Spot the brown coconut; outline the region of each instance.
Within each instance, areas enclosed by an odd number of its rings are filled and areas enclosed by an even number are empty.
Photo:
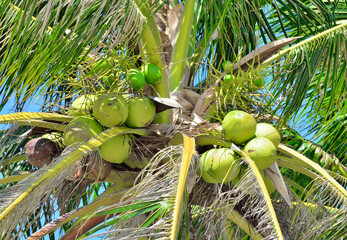
[[[108,162],[103,159],[99,157],[92,157],[88,156],[89,159],[87,160],[86,165],[86,171],[88,175],[92,180],[103,181],[107,178],[112,168],[112,163]]]
[[[36,138],[31,140],[26,144],[24,148],[26,157],[29,163],[37,167],[41,167],[51,163],[55,157],[59,154],[59,148],[57,144],[57,143],[45,138]]]

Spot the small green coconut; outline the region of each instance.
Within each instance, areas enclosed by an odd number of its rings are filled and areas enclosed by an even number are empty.
[[[107,127],[111,127],[121,125],[125,122],[128,117],[128,106],[125,99],[123,98],[122,94],[113,92],[112,93],[108,93],[101,96],[94,102],[93,107],[93,113],[95,117],[103,126]]]
[[[68,146],[74,143],[85,141],[95,136],[101,132],[103,131],[102,127],[94,118],[87,116],[78,116],[73,119],[66,127],[64,133],[64,144]]]
[[[256,127],[256,131],[255,136],[258,137],[264,137],[270,140],[274,145],[277,148],[279,144],[281,141],[281,137],[277,130],[272,125],[265,123],[258,123]]]
[[[153,64],[148,64],[144,66],[143,73],[145,77],[146,82],[152,85],[156,85],[156,84],[160,83],[161,79],[162,78],[160,69],[155,65]]]
[[[233,82],[233,75],[229,74],[228,74],[224,76],[223,81],[228,84],[232,84]]]
[[[238,164],[236,153],[228,148],[220,148],[218,149],[212,149],[202,154],[200,158],[199,167],[200,170],[199,173],[206,182],[211,183],[216,183],[229,182],[233,180],[233,179],[237,177],[240,171],[240,167]]]
[[[260,89],[264,87],[265,83],[264,79],[262,78],[257,78],[249,80],[248,84],[247,85],[250,90],[254,90],[255,91]]]
[[[225,61],[222,63],[222,67],[224,71],[230,73],[233,69],[233,64],[229,61]]]
[[[255,163],[257,165],[258,169],[266,169],[276,161],[276,148],[272,142],[268,139],[263,137],[258,137],[251,140],[251,141],[247,143],[244,150],[252,159]]]
[[[116,84],[114,83],[118,80],[112,75],[106,75],[108,76],[103,76],[101,80],[102,80],[103,85],[107,88],[109,88],[114,85]]]
[[[71,105],[69,112],[69,115],[73,116],[90,115],[90,111],[93,103],[96,99],[96,95],[88,94],[86,95],[82,95],[75,99]]]
[[[115,137],[102,144],[99,148],[100,156],[105,160],[112,163],[116,163],[119,164],[124,162],[128,157],[130,153],[132,144],[131,143],[131,137],[127,134],[123,134]]]
[[[138,91],[143,90],[146,85],[146,82],[144,74],[140,71],[136,69],[131,69],[127,74],[127,78],[132,87],[134,91]]]
[[[153,120],[155,116],[156,111],[155,104],[147,97],[142,98],[140,97],[135,97],[133,98],[129,98],[128,102],[129,112],[128,117],[125,123],[126,126],[134,128],[144,127],[149,125]]]
[[[256,130],[256,122],[254,118],[249,114],[243,111],[236,110],[228,113],[223,120],[222,125],[224,131],[227,139],[235,143],[236,144],[241,144],[249,140],[254,137]]]

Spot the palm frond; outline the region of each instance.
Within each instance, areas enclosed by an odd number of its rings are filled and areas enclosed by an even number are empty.
[[[89,54],[98,55],[102,52],[113,51],[114,46],[131,41],[136,38],[141,30],[141,16],[133,1],[122,1],[98,0],[92,4],[82,1],[75,1],[69,2],[52,0],[38,5],[36,1],[27,2],[17,1],[5,1],[0,8],[0,17],[2,24],[0,35],[2,40],[0,50],[2,64],[0,70],[0,92],[2,96],[1,109],[12,94],[16,94],[18,105],[35,94],[44,92],[53,84],[60,84],[63,76],[81,62]]]
[[[115,237],[118,239],[136,239],[141,236],[154,236],[159,238],[168,237],[172,226],[173,212],[180,172],[182,155],[182,146],[164,148],[155,155],[145,169],[139,174],[134,186],[123,196],[122,200],[118,203],[111,204],[84,218],[87,219],[97,215],[105,216],[103,221],[107,219],[104,224],[94,229],[94,228],[84,234],[79,238],[100,236]],[[109,230],[96,235],[97,230],[110,227]],[[164,164],[160,163],[163,161],[167,162]]]
[[[96,136],[80,146],[75,150],[59,157],[51,164],[37,171],[16,185],[5,190],[1,195],[1,201],[2,203],[0,208],[1,234],[3,239],[11,239],[12,230],[16,228],[17,224],[24,224],[23,220],[36,209],[38,204],[43,201],[48,199],[53,189],[61,185],[66,178],[72,174],[74,167],[74,163],[79,159],[88,154],[93,150],[94,150],[104,142],[119,134],[130,133],[134,133],[142,135],[147,133],[146,131],[141,129],[134,129],[134,130],[123,127],[114,127]],[[36,196],[34,201],[31,196]],[[20,211],[21,208],[24,211]]]
[[[183,151],[182,156],[182,160],[179,178],[177,193],[175,200],[175,205],[173,214],[172,229],[170,233],[170,239],[173,240],[177,239],[178,235],[178,231],[182,217],[183,210],[184,196],[186,191],[190,191],[185,187],[189,185],[188,184],[187,177],[188,177],[190,165],[195,149],[194,139],[188,137],[184,135]],[[193,186],[189,183],[190,190],[191,190]]]
[[[283,51],[269,59],[267,64],[275,60],[281,60],[277,63],[272,76],[272,82],[271,86],[273,94],[273,98],[269,99],[269,108],[273,109],[273,114],[280,114],[280,119],[284,122],[288,122],[290,118],[293,123],[303,120],[312,124],[307,128],[309,132],[313,129],[315,124],[319,122],[324,125],[331,118],[330,111],[341,112],[343,114],[346,85],[345,79],[346,73],[346,50],[345,46],[347,24],[344,23],[303,41]]]

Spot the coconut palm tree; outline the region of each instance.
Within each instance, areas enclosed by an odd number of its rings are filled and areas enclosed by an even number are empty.
[[[0,91],[2,98],[0,108],[10,105],[9,99],[14,98],[16,113],[0,115],[0,124],[11,124],[1,132],[0,227],[1,239],[38,239],[45,238],[80,239],[97,237],[123,239],[344,239],[346,232],[347,171],[346,166],[346,74],[347,29],[346,2],[314,0],[308,1],[213,1],[205,0],[167,1],[109,0],[87,1],[50,1],[2,1],[0,5],[1,39]],[[103,127],[100,133],[84,141],[69,145],[61,139],[73,117],[71,104],[77,97],[89,95],[102,96],[109,92],[132,96],[150,96],[156,107],[156,117],[148,127],[134,128],[123,126]],[[259,169],[244,145],[230,140],[221,129],[223,119],[233,110],[247,111],[258,122],[272,123],[283,137],[277,149],[276,162],[263,171]],[[239,181],[208,183],[201,175],[201,157],[208,150],[221,147],[231,149],[242,174],[238,174]],[[132,150],[125,162],[112,164],[100,158],[100,146],[117,137],[126,134],[132,138]],[[130,69],[143,69],[151,63],[159,67],[161,75],[160,84],[148,84],[144,89],[137,91],[127,75]],[[29,155],[30,141],[51,141],[53,147],[42,154],[51,158],[47,164],[37,165]],[[37,96],[42,96],[41,112],[24,112]],[[313,139],[305,139],[305,135],[314,134]]]

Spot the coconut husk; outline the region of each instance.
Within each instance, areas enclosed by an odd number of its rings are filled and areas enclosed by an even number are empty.
[[[25,145],[24,149],[26,157],[29,163],[37,167],[42,167],[46,165],[51,163],[55,157],[57,157],[60,151],[59,148],[58,144],[48,139],[44,138],[36,138],[31,140]]]
[[[73,168],[72,174],[66,177],[66,180],[73,181],[79,180],[83,179],[86,171],[86,167],[82,160],[77,160]]]
[[[187,89],[182,89],[184,90],[180,90],[180,91],[183,95],[186,100],[190,102],[193,106],[195,106],[198,100],[201,96],[201,95],[191,90]]]
[[[97,152],[93,152],[93,153],[88,155],[85,163],[86,167],[86,173],[88,178],[94,181],[104,181],[108,176],[112,168],[112,163],[108,162],[101,158]]]

